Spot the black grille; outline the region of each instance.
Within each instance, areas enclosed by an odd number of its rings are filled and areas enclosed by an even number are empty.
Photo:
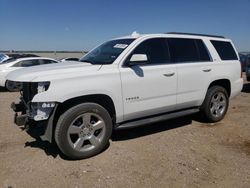
[[[28,104],[30,103],[30,102],[37,93],[37,89],[38,83],[23,83],[23,88],[21,92],[22,92],[23,99],[27,105]]]

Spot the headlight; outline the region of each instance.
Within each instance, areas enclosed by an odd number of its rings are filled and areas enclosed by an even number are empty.
[[[38,82],[37,91],[38,94],[44,92],[48,90],[50,83],[51,82]]]
[[[7,80],[6,82],[6,86],[9,91],[15,91],[13,92],[20,91],[21,91],[23,87],[23,83],[22,82],[18,82]]]
[[[36,121],[47,120],[49,117],[52,111],[55,107],[56,103],[54,102],[39,102],[37,103],[33,103],[31,104],[31,108],[30,117],[34,119]]]

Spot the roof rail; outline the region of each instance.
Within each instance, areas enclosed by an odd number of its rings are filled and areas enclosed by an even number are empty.
[[[165,34],[174,34],[185,35],[189,35],[202,36],[209,37],[222,38],[226,38],[223,36],[212,35],[204,34],[193,33],[189,33],[175,32],[168,32]]]

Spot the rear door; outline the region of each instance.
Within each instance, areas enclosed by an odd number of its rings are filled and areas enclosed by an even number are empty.
[[[177,75],[176,69],[176,65],[171,63],[168,49],[167,44],[165,38],[155,38],[151,39],[148,39],[137,46],[131,54],[127,57],[128,61],[133,54],[146,54],[148,58],[148,62],[144,65],[139,64],[130,67],[125,65],[120,68],[121,75],[122,87],[124,106],[124,119],[127,120],[156,114],[165,112],[170,111],[174,109],[176,104]]]
[[[177,108],[187,108],[201,105],[209,83],[212,69],[212,61],[209,54],[207,49],[204,43],[201,39],[177,38],[169,38],[168,41],[170,52],[172,59],[176,64],[177,68],[178,79],[177,94]]]

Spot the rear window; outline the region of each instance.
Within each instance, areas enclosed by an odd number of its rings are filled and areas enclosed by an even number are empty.
[[[238,60],[238,58],[234,49],[231,43],[230,42],[220,41],[211,40],[211,42],[215,48],[221,59],[222,60]]]

